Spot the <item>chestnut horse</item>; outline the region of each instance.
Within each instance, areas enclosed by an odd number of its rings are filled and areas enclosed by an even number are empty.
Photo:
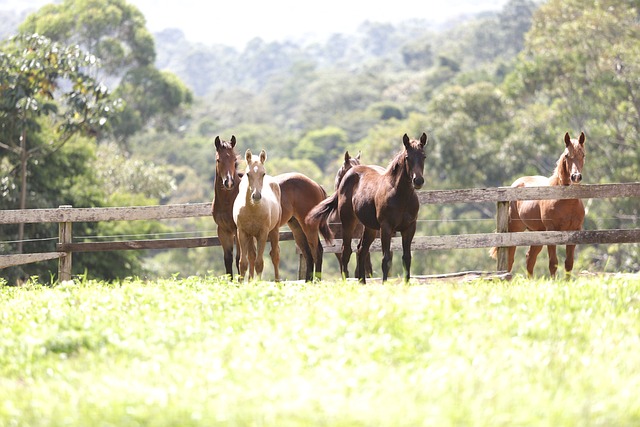
[[[319,231],[326,240],[330,240],[331,236],[327,221],[311,223],[307,221],[306,217],[310,210],[326,198],[326,192],[320,185],[301,173],[284,173],[274,177],[275,181],[279,184],[281,192],[281,209],[282,213],[279,226],[288,224],[293,234],[295,242],[300,249],[305,259],[306,268],[305,275],[305,280],[310,281],[315,277],[321,279],[323,255],[323,248],[319,238]]]
[[[237,170],[238,164],[238,155],[235,151],[236,139],[233,135],[230,141],[221,141],[218,135],[215,139],[216,155],[216,167],[214,189],[214,198],[212,204],[212,215],[214,220],[217,225],[217,232],[220,243],[223,249],[225,269],[227,275],[233,276],[233,253],[234,243],[237,249],[236,225],[233,218],[233,205],[238,193],[238,187],[241,177]],[[239,249],[236,252],[236,267],[239,273]]]
[[[249,280],[254,278],[254,269],[256,274],[260,279],[264,266],[263,256],[267,238],[271,244],[271,258],[274,266],[275,280],[279,282],[279,225],[281,214],[280,197],[281,199],[280,187],[273,177],[267,175],[264,165],[267,157],[265,150],[261,151],[259,156],[253,156],[249,149],[245,154],[247,169],[239,184],[238,195],[233,205],[233,218],[237,226],[237,232],[240,249],[240,259],[239,268],[241,281],[249,268]]]
[[[510,203],[508,232],[535,231],[565,231],[582,230],[585,214],[584,205],[580,199],[561,199],[559,200],[548,200],[514,201]],[[564,137],[565,149],[557,162],[556,168],[551,177],[535,176],[527,176],[519,178],[513,183],[511,187],[520,187],[572,185],[580,184],[582,180],[582,171],[585,159],[585,134],[581,133],[578,140],[572,139],[567,132]],[[526,265],[529,276],[533,276],[534,267],[542,246],[531,246],[526,254]],[[566,245],[565,275],[569,277],[573,268],[575,245]],[[552,277],[556,274],[558,263],[555,245],[548,245],[549,265],[549,270]],[[516,247],[509,247],[508,254],[508,270],[511,271],[514,261]],[[491,255],[495,257],[498,249],[492,248]]]
[[[343,163],[336,173],[334,184],[334,190],[337,190],[344,176],[352,167],[360,165],[360,160],[361,154],[359,151],[357,156],[351,157],[348,151],[346,150]],[[373,269],[370,257],[370,253],[366,255],[365,274],[367,277],[371,277],[373,273]],[[341,222],[337,211],[333,211],[328,219],[329,224],[338,224]],[[359,236],[361,237],[364,231],[364,227],[359,221],[354,230],[354,236]],[[335,254],[341,269],[341,273],[343,273],[345,277],[349,277],[348,270],[342,271],[341,252],[334,253]],[[375,165],[369,165],[370,167],[375,169],[384,174],[385,168]],[[356,272],[358,267],[356,265]]]
[[[404,280],[408,281],[410,277],[411,255],[411,243],[416,230],[416,224],[419,207],[419,201],[415,190],[421,188],[424,183],[423,175],[425,156],[424,149],[427,143],[427,136],[424,132],[419,141],[409,139],[406,133],[403,137],[404,149],[397,154],[383,174],[370,166],[360,165],[352,167],[345,175],[334,195],[322,202],[309,213],[308,220],[319,221],[330,216],[333,211],[338,211],[342,226],[343,236],[342,255],[341,259],[342,271],[346,271],[352,251],[351,242],[358,221],[364,225],[364,233],[358,251],[357,276],[361,283],[366,283],[365,262],[371,244],[375,238],[377,230],[380,230],[383,256],[382,265],[383,281],[387,280],[392,263],[391,238],[399,230],[402,236]]]

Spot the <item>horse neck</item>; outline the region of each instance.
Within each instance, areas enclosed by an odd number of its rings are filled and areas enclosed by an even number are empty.
[[[552,186],[570,185],[570,177],[568,172],[565,167],[564,160],[564,153],[559,159],[557,163],[553,174],[549,179],[549,185]]]
[[[413,191],[412,179],[406,172],[405,164],[403,160],[404,156],[401,154],[394,160],[385,173],[389,178],[397,190],[400,191],[408,190]]]

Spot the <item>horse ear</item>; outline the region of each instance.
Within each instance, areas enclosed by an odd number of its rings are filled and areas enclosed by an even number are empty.
[[[345,151],[344,158],[344,163],[347,164],[348,164],[351,158],[348,151]]]
[[[579,139],[579,143],[580,145],[584,145],[586,137],[585,136],[584,132],[581,132]]]
[[[245,155],[245,159],[248,165],[251,163],[252,159],[252,154],[250,150],[251,149],[247,149]]]
[[[428,137],[426,133],[423,132],[420,139],[420,143],[422,147],[426,146],[428,141]]]
[[[215,141],[215,145],[216,149],[220,149],[221,142],[219,136],[216,136]]]
[[[267,159],[267,155],[265,150],[263,148],[260,153],[260,161],[261,163],[265,163],[266,159]]]
[[[567,132],[564,137],[564,141],[566,146],[569,147],[571,144],[571,139],[569,133]]]
[[[405,147],[405,148],[409,149],[410,147],[410,140],[407,134],[405,133],[403,137],[403,143]]]
[[[361,156],[361,151],[359,151],[356,157],[354,158],[359,161]]]
[[[235,147],[236,143],[236,139],[234,135],[232,135],[230,142],[233,149]]]

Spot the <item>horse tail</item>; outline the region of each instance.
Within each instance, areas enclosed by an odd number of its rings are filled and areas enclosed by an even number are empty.
[[[494,259],[497,259],[497,252],[498,248],[496,247],[492,247],[489,251],[489,256]]]
[[[325,199],[317,205],[307,214],[306,221],[313,224],[318,224],[321,232],[326,241],[329,243],[333,243],[333,233],[328,224],[328,219],[333,211],[337,210],[338,204],[338,192],[336,192],[330,197]]]

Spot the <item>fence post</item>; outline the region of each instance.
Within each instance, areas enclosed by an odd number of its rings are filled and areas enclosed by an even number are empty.
[[[72,252],[65,252],[64,255],[59,258],[58,273],[58,281],[61,282],[71,280],[72,264]],[[72,222],[59,222],[59,244],[72,243]],[[58,207],[61,209],[71,209],[72,205],[63,205]]]
[[[509,208],[509,202],[505,201],[497,201],[497,233],[503,233],[508,232]],[[508,271],[508,247],[498,247],[497,252],[497,272]]]

